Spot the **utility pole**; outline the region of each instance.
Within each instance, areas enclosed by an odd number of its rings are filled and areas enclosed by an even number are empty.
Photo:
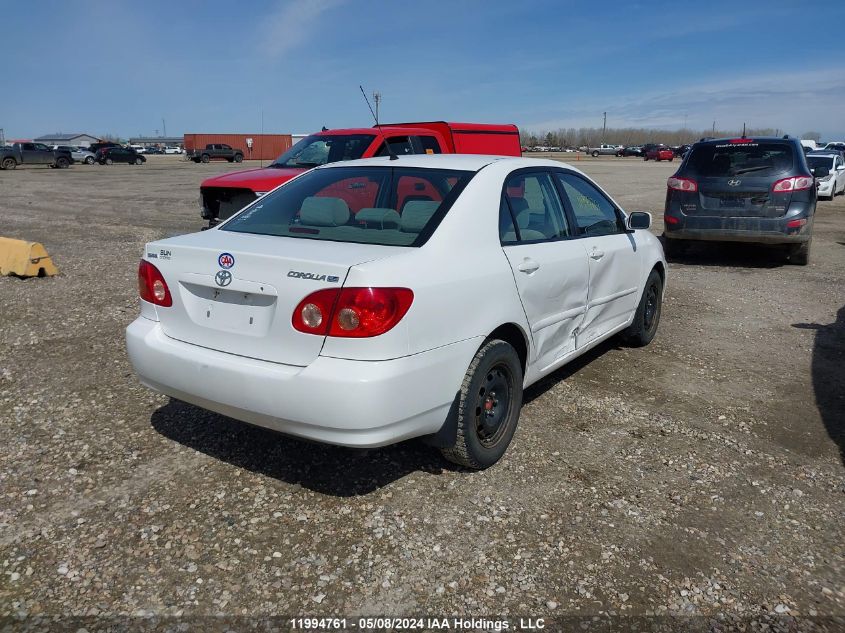
[[[605,141],[606,129],[607,113],[605,111],[603,114],[603,122],[602,141],[600,142],[604,143]]]
[[[166,119],[162,118],[162,136],[165,137],[167,136],[166,129],[166,125],[165,120]]]
[[[3,128],[0,128],[0,147],[5,146],[5,133]]]
[[[711,133],[712,136],[715,136],[715,127],[716,123],[714,119],[712,126]]]
[[[375,105],[375,116],[377,125],[379,121],[379,108],[382,97],[381,93],[376,91],[377,92],[373,92],[373,98]]]

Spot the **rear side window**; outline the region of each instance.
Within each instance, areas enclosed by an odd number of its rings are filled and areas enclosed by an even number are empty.
[[[693,146],[685,168],[701,177],[728,177],[746,174],[761,177],[778,175],[793,169],[795,161],[793,146],[789,143],[763,142],[751,142],[747,143],[710,143]]]
[[[442,151],[440,145],[435,137],[431,136],[419,136],[418,138],[421,146],[422,153],[431,154],[440,154]]]
[[[550,240],[569,236],[569,228],[566,222],[561,203],[550,174],[544,172],[536,173],[521,172],[510,176],[505,184],[503,202],[507,204],[511,217],[510,223],[500,215],[500,236],[502,243],[529,242]]]
[[[392,137],[387,140],[394,155],[400,156],[403,155],[410,155],[415,153],[409,136],[401,136],[399,137]],[[375,156],[388,156],[389,152],[383,142]]]
[[[315,170],[305,174],[260,199],[224,225],[220,230],[295,238],[400,246],[420,246],[427,240],[475,172],[452,170],[439,170],[404,167],[339,168]]]

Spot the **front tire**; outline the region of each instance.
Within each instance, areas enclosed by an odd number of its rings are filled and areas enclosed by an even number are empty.
[[[441,450],[445,458],[457,464],[475,469],[484,469],[496,463],[504,454],[511,441],[517,426],[522,403],[523,372],[520,360],[514,348],[507,342],[496,339],[487,342],[478,350],[467,371],[460,390],[455,423],[457,431],[455,445]]]
[[[63,157],[61,157],[56,160],[56,164],[55,166],[60,169],[65,169],[69,167],[69,160]]]
[[[90,156],[86,158],[84,162],[88,165],[93,165],[94,163],[95,162],[93,157]]]
[[[210,156],[206,154],[204,154],[203,156],[202,154],[201,161],[203,163],[209,163],[210,161]]]
[[[106,158],[105,160],[105,164],[107,165],[111,165],[113,164],[113,160],[110,158]]]
[[[235,163],[241,163],[243,160],[243,156],[241,155],[235,155],[234,160]]]
[[[136,164],[134,165],[139,165],[139,166],[143,164],[143,159],[139,157],[140,158],[136,158],[134,162]]]
[[[662,309],[662,292],[663,286],[661,277],[657,270],[652,270],[648,278],[639,304],[632,323],[622,334],[623,339],[629,346],[640,347],[650,344],[656,334]]]

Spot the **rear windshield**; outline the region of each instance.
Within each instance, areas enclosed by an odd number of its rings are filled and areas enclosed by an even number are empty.
[[[301,140],[284,153],[270,166],[275,168],[296,167],[310,168],[333,162],[360,159],[375,137],[375,135],[361,134],[359,135],[334,135],[330,136],[318,135],[309,136]]]
[[[757,176],[772,176],[791,170],[794,163],[794,154],[792,145],[787,143],[759,142],[748,143],[712,143],[697,145],[692,148],[686,168],[702,177],[717,177],[747,174]]]
[[[393,167],[341,167],[308,172],[260,199],[222,226],[220,230],[306,239],[402,246],[420,246],[428,239],[453,202],[475,173],[467,171]]]
[[[823,168],[829,170],[833,168],[834,156],[807,156],[806,158],[808,165],[811,169]]]

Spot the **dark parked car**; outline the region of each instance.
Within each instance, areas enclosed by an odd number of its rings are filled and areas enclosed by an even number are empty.
[[[216,159],[224,159],[230,162],[242,162],[244,158],[243,151],[239,149],[235,149],[226,144],[207,144],[204,149],[187,150],[187,158],[197,163],[201,162],[206,163]]]
[[[89,151],[90,151],[96,154],[100,149],[112,147],[123,147],[119,144],[114,142],[99,142],[97,143],[92,143],[89,147]]]
[[[622,149],[618,155],[624,157],[631,157],[629,156],[642,157],[644,154],[642,146],[627,146]]]
[[[664,236],[667,255],[678,255],[691,240],[734,241],[780,245],[790,262],[801,265],[808,264],[816,203],[816,184],[799,141],[789,137],[742,138],[709,140],[694,144],[676,173],[668,179],[664,216]]]
[[[97,159],[100,164],[109,165],[116,163],[125,163],[139,165],[146,163],[145,157],[139,154],[134,150],[130,148],[118,147],[108,147],[98,150],[97,155]]]

